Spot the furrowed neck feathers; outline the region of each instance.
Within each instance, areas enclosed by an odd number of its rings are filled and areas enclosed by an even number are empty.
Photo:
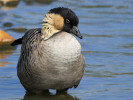
[[[60,32],[63,28],[64,24],[64,20],[63,17],[57,14],[52,13],[48,13],[48,15],[47,13],[44,19],[43,18],[42,31],[42,37],[45,41],[46,40],[48,39],[56,33]]]

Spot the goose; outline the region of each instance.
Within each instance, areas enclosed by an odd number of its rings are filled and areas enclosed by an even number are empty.
[[[23,37],[16,40],[11,44],[12,46],[20,44],[22,44],[20,57],[17,66],[17,74],[20,81],[23,86],[26,90],[27,92],[36,94],[41,93],[50,89],[56,90],[57,93],[61,93],[66,91],[70,88],[74,87],[76,88],[79,84],[83,76],[85,68],[85,61],[83,56],[81,52],[81,46],[77,39],[74,37],[76,36],[82,39],[82,36],[78,28],[79,19],[76,15],[71,9],[63,7],[58,7],[50,10],[45,16],[42,22],[42,28],[37,28],[28,30]]]

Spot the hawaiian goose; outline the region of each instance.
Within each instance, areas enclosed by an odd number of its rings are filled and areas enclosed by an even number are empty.
[[[68,89],[74,87],[72,86],[77,87],[84,73],[84,69],[85,63],[83,55],[81,53],[81,46],[77,39],[71,34],[73,34],[82,39],[82,37],[78,29],[78,25],[79,21],[78,17],[76,15],[71,9],[62,7],[58,7],[58,8],[51,9],[46,15],[44,19],[43,20],[42,29],[40,28],[32,29],[26,32],[24,36],[21,38],[14,41],[11,45],[15,45],[22,44],[21,50],[21,54],[18,62],[17,69],[17,73],[21,83],[27,91],[27,92],[38,93],[45,91],[47,91],[50,89],[54,89],[58,92],[66,91]]]

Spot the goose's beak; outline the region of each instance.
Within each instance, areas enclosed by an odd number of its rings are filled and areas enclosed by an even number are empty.
[[[79,30],[77,26],[73,26],[73,27],[70,31],[71,33],[75,35],[81,39],[84,37],[81,35]]]

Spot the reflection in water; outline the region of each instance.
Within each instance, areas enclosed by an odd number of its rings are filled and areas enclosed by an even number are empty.
[[[5,27],[12,27],[13,25],[13,23],[9,22],[7,22],[2,25]]]
[[[0,0],[0,6],[2,6],[2,10],[10,10],[16,8],[20,0]]]
[[[0,67],[2,67],[6,64],[10,64],[7,62],[1,62],[1,60],[7,58],[8,55],[12,55],[14,50],[17,48],[13,46],[10,46],[10,44],[3,44],[5,45],[0,45]]]
[[[9,29],[9,30],[19,33],[23,33],[27,31],[27,29],[23,27],[17,27],[13,28]]]
[[[56,0],[34,0],[37,2],[43,4],[41,3],[45,4],[49,4],[53,2],[54,1]]]
[[[29,5],[36,3],[34,2],[41,4],[50,4],[55,1],[57,0],[25,0],[24,2]]]
[[[47,95],[46,94],[44,95],[45,94],[33,95],[25,94],[24,98],[22,99],[25,100],[80,100],[76,97],[74,97],[68,94],[64,94],[52,95],[51,94]]]
[[[0,5],[2,10],[10,10],[16,8],[20,1],[21,0],[0,0]],[[27,4],[32,4],[38,2],[36,3],[43,4],[49,4],[57,0],[25,0],[23,1]]]

